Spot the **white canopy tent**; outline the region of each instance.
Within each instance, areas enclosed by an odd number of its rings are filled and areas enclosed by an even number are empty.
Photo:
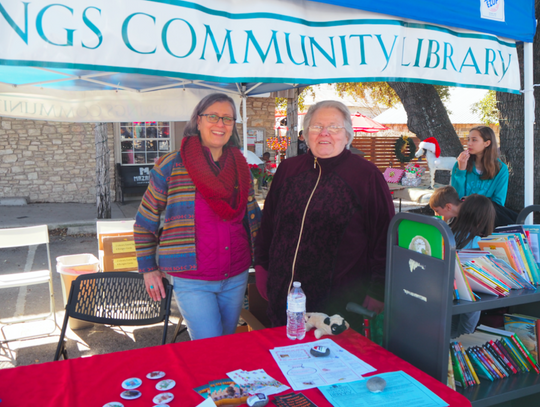
[[[441,7],[438,1],[406,1],[388,0],[367,4],[346,0],[329,1],[352,8],[301,0],[204,0],[197,3],[178,0],[134,0],[127,2],[106,2],[102,0],[81,0],[64,4],[49,0],[36,0],[32,2],[12,1],[0,3],[0,36],[4,45],[0,49],[0,116],[68,121],[101,122],[139,120],[183,120],[201,96],[217,89],[244,98],[307,84],[364,81],[408,81],[481,88],[520,93],[519,69],[515,40],[529,41],[525,45],[526,167],[525,206],[533,203],[532,134],[533,117],[532,70],[532,39],[534,35],[534,0],[520,0],[490,9],[477,0],[457,0],[455,9],[460,12],[430,13],[430,7]],[[244,102],[242,118],[247,121]],[[360,7],[384,14],[355,9]],[[248,137],[244,125],[244,144]]]

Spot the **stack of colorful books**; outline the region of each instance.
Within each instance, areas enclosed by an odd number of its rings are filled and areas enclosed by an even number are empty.
[[[455,280],[456,287],[456,298],[471,301],[476,301],[476,296],[474,292],[500,296],[502,297],[507,296],[512,289],[527,289],[534,290],[535,286],[526,279],[521,274],[502,259],[496,257],[488,251],[470,250],[464,250],[456,252]]]
[[[513,225],[496,228],[495,233],[480,240],[479,245],[480,249],[491,253],[496,257],[503,260],[507,263],[532,285],[536,286],[540,285],[540,264],[539,233],[540,227],[537,225]]]
[[[531,353],[515,333],[506,330],[480,325],[474,333],[461,335],[450,343],[450,355],[452,363],[453,375],[455,382],[455,386],[463,388],[480,384],[480,378],[494,381],[518,374],[533,372],[540,374],[540,370],[537,359]]]
[[[508,296],[511,289],[529,289],[534,290],[540,283],[540,225],[512,225],[496,228],[496,233],[481,239],[478,244],[481,250],[461,250],[456,253],[455,280],[455,298],[471,301],[475,301],[477,293],[496,295],[501,297]]]

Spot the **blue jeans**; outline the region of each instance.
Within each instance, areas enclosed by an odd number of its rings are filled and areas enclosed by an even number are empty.
[[[192,340],[214,337],[235,333],[246,290],[248,278],[248,269],[246,271],[234,277],[218,281],[207,281],[173,277],[173,286],[176,299],[181,313],[185,321]]]

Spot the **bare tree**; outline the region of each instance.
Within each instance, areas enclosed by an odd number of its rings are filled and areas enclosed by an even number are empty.
[[[110,182],[109,167],[110,151],[108,145],[107,123],[97,123],[94,129],[96,149],[96,189],[97,211],[97,219],[111,219],[111,203]]]

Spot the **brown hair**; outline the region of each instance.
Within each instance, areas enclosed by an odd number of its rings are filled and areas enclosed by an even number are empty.
[[[457,192],[454,187],[450,186],[447,186],[436,189],[430,198],[429,204],[432,209],[437,208],[444,208],[448,204],[452,204],[458,206],[462,203]]]
[[[469,133],[473,131],[478,131],[484,141],[491,141],[490,145],[485,148],[482,157],[482,165],[484,169],[480,179],[485,180],[494,178],[498,173],[500,169],[500,165],[497,159],[499,155],[496,137],[494,132],[489,126],[478,126],[471,129]],[[472,154],[467,164],[466,172],[472,172],[473,168],[473,164],[476,160],[476,155]]]
[[[459,214],[456,219],[451,225],[451,229],[454,234],[457,249],[461,249],[464,247],[477,236],[485,237],[493,233],[494,226],[495,222],[496,212],[491,200],[483,195],[473,194],[466,198],[460,208]]]

